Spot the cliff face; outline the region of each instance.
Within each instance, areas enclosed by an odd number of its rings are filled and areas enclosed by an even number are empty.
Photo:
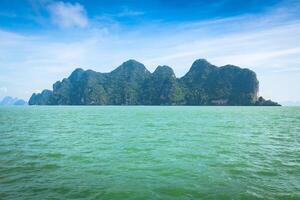
[[[185,76],[181,78],[181,82],[187,89],[187,104],[192,105],[211,105],[216,104],[223,105],[251,105],[255,103],[257,99],[258,85],[258,81],[254,72],[250,70],[246,69],[242,69],[238,67],[232,65],[228,65],[220,67],[213,66],[205,60],[199,59],[194,62],[190,70]]]
[[[69,77],[57,82],[53,86],[53,91],[45,90],[39,94],[33,94],[29,101],[29,105],[263,105],[267,101],[258,100],[257,94],[258,90],[258,81],[254,72],[248,69],[242,69],[236,66],[230,65],[219,67],[213,65],[203,59],[199,59],[194,62],[191,68],[186,75],[181,78],[177,78],[171,68],[167,66],[158,66],[156,70],[151,74],[144,65],[134,60],[127,61],[110,73],[101,73],[90,70],[75,69]],[[272,105],[271,101],[268,101],[268,105]]]

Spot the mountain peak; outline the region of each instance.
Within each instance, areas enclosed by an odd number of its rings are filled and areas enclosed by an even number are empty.
[[[210,63],[205,59],[197,59],[192,65],[191,69],[196,68],[216,68],[216,66],[215,66]]]
[[[131,60],[128,60],[123,63],[122,64],[120,67],[127,68],[137,68],[146,69],[144,65],[141,63],[133,59],[129,59]]]
[[[81,68],[76,68],[71,74],[69,77],[69,79],[73,82],[79,80],[82,76],[82,75],[85,71]]]
[[[114,74],[125,73],[136,73],[134,72],[141,73],[150,73],[143,64],[135,60],[131,59],[127,61],[122,63],[121,65],[111,72]]]
[[[81,68],[77,68],[72,72],[78,72],[76,73],[80,72],[82,72],[85,71]]]
[[[205,59],[201,58],[196,60],[195,60],[193,64],[197,63],[200,64],[200,63],[205,64],[211,64]]]
[[[170,76],[175,77],[175,74],[172,68],[168,66],[164,65],[162,66],[158,66],[153,73],[154,75],[163,76]]]
[[[123,63],[122,65],[126,64],[124,65],[131,64],[139,64],[143,65],[143,64],[133,59],[130,59],[128,60],[124,62]]]
[[[200,75],[200,74],[204,75],[205,74],[210,74],[208,73],[215,71],[213,70],[219,69],[214,65],[213,65],[206,60],[204,59],[196,59],[198,60],[194,61],[190,69],[184,77],[192,77],[196,76],[196,77]]]

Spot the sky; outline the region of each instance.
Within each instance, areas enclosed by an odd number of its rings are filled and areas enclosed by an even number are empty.
[[[90,69],[101,72],[109,72],[127,60],[134,59],[144,64],[152,72],[159,65],[167,65],[172,67],[177,77],[181,77],[185,74],[196,59],[203,58],[218,66],[231,64],[250,69],[256,72],[260,85],[259,94],[268,99],[281,102],[300,102],[300,0],[192,0],[186,1],[172,0],[103,0],[95,1],[73,0],[65,1],[43,0],[0,0],[0,99],[7,95],[28,100],[33,93],[52,88],[53,83],[66,77],[76,68]]]

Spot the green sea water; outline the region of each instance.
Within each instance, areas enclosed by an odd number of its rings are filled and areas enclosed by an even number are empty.
[[[162,199],[300,199],[300,107],[168,107],[120,106],[86,107],[43,106],[39,107],[0,107],[0,199],[31,199],[36,200],[51,199]]]

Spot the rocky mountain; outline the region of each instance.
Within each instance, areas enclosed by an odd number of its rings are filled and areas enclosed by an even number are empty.
[[[7,97],[4,97],[0,103],[0,105],[6,105],[4,106],[11,105],[27,105],[27,102],[25,100],[11,97],[9,96],[5,96]]]
[[[259,85],[256,75],[253,71],[230,65],[219,67],[211,64],[202,58],[194,62],[188,72],[182,78],[176,78],[173,70],[168,66],[158,66],[153,73],[149,72],[143,64],[133,60],[128,60],[114,70],[109,73],[101,73],[90,70],[84,70],[79,68],[73,71],[69,77],[57,82],[53,84],[53,91],[49,90],[45,90],[40,93],[32,95],[29,101],[29,105],[260,105],[274,106],[278,104],[269,100],[267,101],[262,98],[257,97]]]

